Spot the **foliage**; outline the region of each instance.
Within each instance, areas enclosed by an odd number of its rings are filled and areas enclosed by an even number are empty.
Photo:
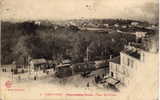
[[[82,62],[83,60],[87,55],[87,47],[88,49],[88,53],[90,60],[103,59],[108,58],[110,54],[116,56],[122,50],[124,45],[131,41],[132,41],[136,40],[134,36],[123,33],[117,33],[117,32],[110,34],[107,33],[101,34],[95,31],[87,31],[79,30],[76,26],[72,26],[68,28],[57,25],[52,24],[47,26],[44,24],[39,25],[41,26],[36,25],[32,22],[14,23],[3,22],[2,25],[2,58],[4,59],[1,59],[2,64],[8,64],[13,62],[14,61],[24,64],[26,63],[28,57],[37,58],[42,58],[58,60],[71,57],[74,62]]]

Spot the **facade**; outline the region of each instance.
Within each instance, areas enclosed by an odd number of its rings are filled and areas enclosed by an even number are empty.
[[[119,27],[119,24],[114,24],[115,27]]]
[[[137,37],[135,38],[144,38],[145,37],[147,32],[135,32],[131,34],[133,34]]]
[[[136,26],[140,24],[137,22],[132,22],[131,24],[132,26]]]
[[[125,25],[120,26],[125,29],[126,28],[128,27]]]
[[[37,25],[41,25],[41,22],[39,21],[35,21],[36,26]]]
[[[62,64],[70,64],[71,66],[72,61],[69,59],[64,59],[66,60],[62,60]]]
[[[48,62],[46,59],[42,58],[40,59],[32,59],[29,64],[29,68],[30,78],[36,80],[38,78],[42,78],[48,75],[54,74],[55,70],[54,72],[55,68],[55,66],[50,59]]]
[[[151,51],[146,51],[142,49],[136,48],[132,46],[126,46],[125,50],[121,51],[120,53],[120,57],[113,58],[112,61],[109,62],[109,76],[121,82],[122,84],[127,85],[130,83],[130,79],[132,79],[134,75],[135,74],[132,74],[136,72],[138,68],[145,68],[147,66],[152,66],[150,67],[156,66],[154,61],[151,61],[152,59],[157,57],[157,53],[159,52],[155,51],[153,53],[153,48],[150,48]]]
[[[95,64],[95,68],[107,67],[106,66],[106,60],[98,60],[94,61]]]
[[[121,72],[120,63],[120,57],[118,57],[120,56],[116,57],[110,60],[109,64],[109,68],[110,72],[109,70],[109,76],[113,77],[111,78],[121,81],[119,80],[124,80],[120,78],[123,78],[123,72]]]
[[[43,59],[32,59],[29,64],[30,66],[31,71],[35,71],[44,69],[44,68],[48,66],[46,65],[48,65],[46,60],[42,58]]]

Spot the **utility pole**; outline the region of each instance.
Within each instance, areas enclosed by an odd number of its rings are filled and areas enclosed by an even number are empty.
[[[27,56],[27,60],[28,72],[28,79],[30,79],[31,71],[31,65],[29,64],[31,60],[31,57],[29,56]]]
[[[106,50],[107,50],[105,46],[105,57],[104,56],[105,60],[105,65],[106,63],[105,70],[105,75],[106,77],[107,70],[106,72],[107,68],[107,51]]]
[[[53,55],[52,55],[53,60],[55,61],[55,57],[53,57],[54,56],[56,56],[56,53],[55,48],[56,50],[55,45],[55,36],[54,32],[52,32],[52,37],[54,50],[53,48]],[[55,30],[53,29],[50,30],[53,31]]]
[[[86,51],[87,59],[87,64],[89,60],[89,54],[88,53],[89,51],[88,46]]]

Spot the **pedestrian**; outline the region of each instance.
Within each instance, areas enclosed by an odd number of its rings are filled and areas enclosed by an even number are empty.
[[[36,76],[34,76],[34,80],[36,80]]]
[[[105,75],[103,73],[102,75],[103,79]]]
[[[21,76],[19,74],[18,79],[19,80],[21,80]]]
[[[97,83],[97,76],[95,76],[95,83]]]
[[[97,77],[97,82],[98,84],[101,79],[99,75]]]
[[[89,88],[89,81],[87,84],[87,88]]]

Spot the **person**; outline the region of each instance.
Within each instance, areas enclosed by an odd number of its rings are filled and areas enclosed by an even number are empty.
[[[100,76],[98,74],[97,79],[97,83],[101,80]]]
[[[11,69],[12,74],[13,73],[13,69]]]
[[[95,76],[95,82],[98,83],[97,78],[97,76]]]
[[[89,83],[88,81],[87,86],[89,89]]]
[[[103,73],[102,75],[103,79],[105,75]]]
[[[24,73],[24,69],[22,69],[22,73]]]
[[[19,74],[18,79],[19,80],[21,80],[21,76]]]
[[[34,80],[36,80],[36,76],[34,76]]]
[[[4,69],[4,72],[6,72],[6,69]]]

